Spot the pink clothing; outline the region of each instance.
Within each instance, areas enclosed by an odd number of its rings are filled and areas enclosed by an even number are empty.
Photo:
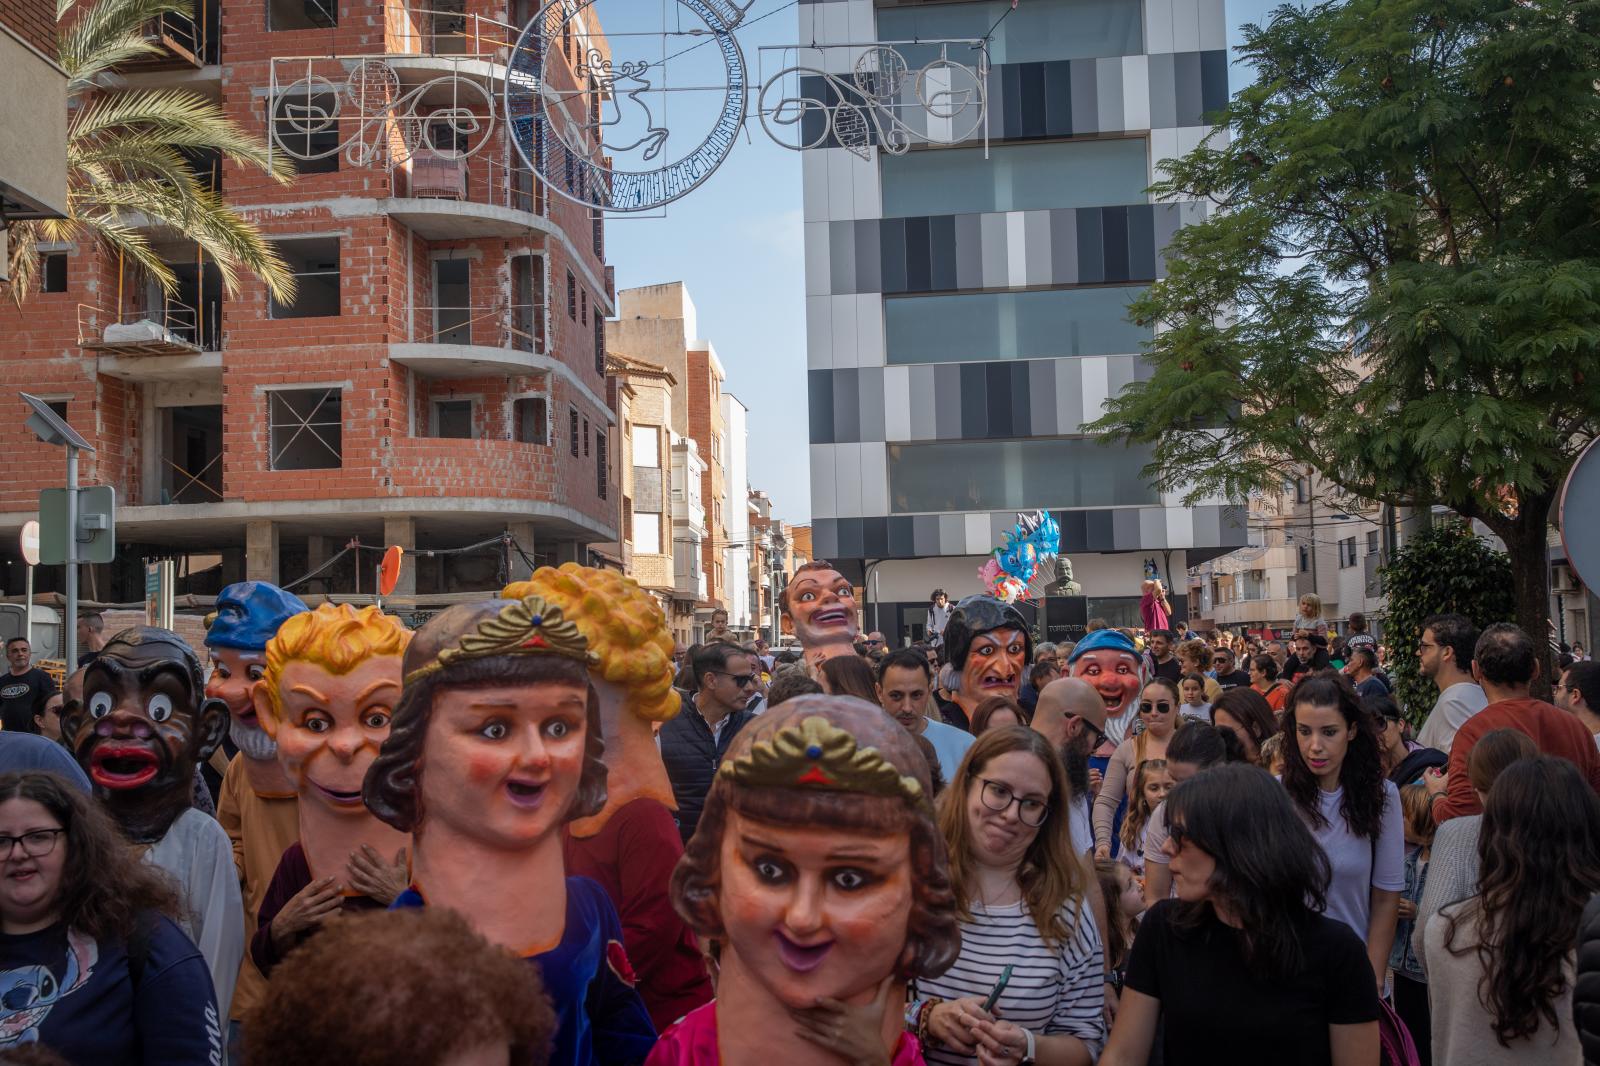
[[[1147,591],[1141,596],[1140,611],[1143,627],[1147,633],[1170,628],[1170,618],[1165,599]]]
[[[665,1031],[660,1037],[645,1062],[645,1066],[719,1066],[720,1061],[716,1028],[715,1000],[691,1012]],[[902,1033],[891,1060],[891,1066],[926,1066],[918,1041],[911,1034]]]

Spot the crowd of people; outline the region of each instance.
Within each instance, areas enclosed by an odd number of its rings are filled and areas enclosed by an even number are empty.
[[[1022,612],[998,599],[936,595],[924,639],[903,647],[876,630],[861,635],[851,583],[826,563],[807,564],[783,592],[798,645],[738,640],[720,616],[703,643],[674,648],[654,601],[625,578],[569,565],[440,614],[414,633],[374,608],[317,607],[259,582],[226,589],[207,633],[207,664],[173,634],[143,626],[96,639],[59,694],[38,681],[25,642],[7,647],[15,698],[0,730],[0,1063],[74,1063],[805,1064],[1380,1063],[1574,1063],[1600,1043],[1600,663],[1564,653],[1545,702],[1536,642],[1519,628],[1443,614],[1427,619],[1414,651],[1438,695],[1431,708],[1400,707],[1386,671],[1389,652],[1359,614],[1331,627],[1308,596],[1291,631],[1268,637],[1184,628],[1156,581],[1146,584],[1139,628],[1091,623],[1073,642],[1038,642]]]

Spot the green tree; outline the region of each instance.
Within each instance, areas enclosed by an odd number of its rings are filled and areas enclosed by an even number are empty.
[[[1492,623],[1512,620],[1514,608],[1509,557],[1478,537],[1464,521],[1443,522],[1410,538],[1380,571],[1388,594],[1384,620],[1384,641],[1390,652],[1388,663],[1391,678],[1396,682],[1396,696],[1414,723],[1420,725],[1437,697],[1437,688],[1418,672],[1419,643],[1425,618],[1438,613],[1461,613],[1481,629]]]
[[[274,297],[288,301],[294,293],[294,278],[269,241],[218,194],[206,188],[186,162],[184,152],[215,150],[227,159],[257,168],[283,184],[292,181],[294,172],[282,156],[269,160],[265,139],[248,135],[227,118],[219,105],[194,92],[181,89],[109,91],[113,68],[159,50],[141,31],[150,20],[166,13],[189,13],[188,0],[99,0],[66,20],[76,0],[59,0],[59,63],[68,75],[68,218],[14,223],[10,243],[11,297],[20,305],[37,286],[39,242],[71,241],[87,234],[147,274],[171,294],[177,279],[151,246],[135,215],[167,229],[198,246],[218,269],[228,294],[236,293],[241,269],[261,279]]]
[[[1567,470],[1598,427],[1600,364],[1600,4],[1592,0],[1349,0],[1275,11],[1266,27],[1245,26],[1243,54],[1255,66],[1258,81],[1234,95],[1208,142],[1170,166],[1152,191],[1164,199],[1207,201],[1209,218],[1178,233],[1168,250],[1168,272],[1131,309],[1136,322],[1162,325],[1149,349],[1154,375],[1114,399],[1096,429],[1153,447],[1150,475],[1168,489],[1192,483],[1197,494],[1276,488],[1299,467],[1315,467],[1344,495],[1405,506],[1443,505],[1487,525],[1509,548],[1518,623],[1542,639],[1548,614],[1546,547],[1549,515]]]

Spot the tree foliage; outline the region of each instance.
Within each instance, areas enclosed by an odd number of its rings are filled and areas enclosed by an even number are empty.
[[[1405,506],[1444,505],[1491,528],[1512,554],[1519,622],[1541,634],[1548,609],[1545,551],[1548,515],[1565,473],[1597,428],[1600,379],[1600,0],[1348,0],[1276,10],[1265,27],[1245,26],[1243,51],[1259,78],[1233,97],[1208,143],[1169,165],[1153,190],[1161,199],[1208,202],[1208,219],[1179,232],[1167,250],[1167,273],[1131,309],[1136,322],[1162,325],[1148,350],[1154,373],[1113,400],[1095,429],[1152,446],[1151,474],[1163,487],[1240,496],[1253,489],[1276,489],[1292,471],[1315,466],[1340,494]]]
[[[1413,722],[1420,725],[1438,695],[1435,685],[1418,673],[1419,643],[1425,618],[1439,613],[1461,613],[1481,629],[1492,623],[1512,620],[1514,611],[1510,559],[1475,534],[1466,522],[1443,522],[1410,538],[1381,570],[1388,603],[1384,615],[1384,642],[1389,648],[1388,668],[1399,700]]]
[[[139,222],[154,223],[198,246],[218,269],[227,293],[236,293],[240,270],[260,278],[277,300],[291,300],[295,280],[271,244],[220,196],[206,188],[186,162],[185,152],[212,150],[288,184],[294,172],[283,158],[270,159],[263,139],[246,134],[227,118],[219,105],[194,92],[181,89],[111,91],[114,67],[159,51],[142,31],[149,21],[163,14],[190,14],[189,0],[99,0],[74,13],[75,0],[59,0],[59,63],[68,75],[68,218],[14,223],[10,243],[10,293],[19,306],[37,286],[39,242],[66,242],[87,234],[144,272],[170,294],[177,287],[175,275],[153,247]]]

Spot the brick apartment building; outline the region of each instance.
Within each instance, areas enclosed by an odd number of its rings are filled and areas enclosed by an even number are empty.
[[[204,595],[243,577],[288,582],[326,563],[352,539],[416,551],[396,595],[434,598],[489,589],[537,564],[588,559],[588,544],[618,540],[618,500],[604,362],[605,319],[613,305],[600,219],[546,187],[518,157],[500,115],[486,133],[465,135],[437,116],[463,92],[442,82],[421,91],[411,129],[432,141],[395,166],[355,165],[341,146],[360,129],[349,113],[361,91],[403,95],[445,75],[473,80],[498,102],[517,30],[539,6],[529,0],[455,0],[453,11],[433,12],[385,0],[196,0],[196,19],[161,23],[164,57],[127,74],[131,86],[183,86],[215,98],[240,127],[266,141],[270,115],[287,127],[343,99],[341,117],[328,128],[292,133],[308,155],[292,185],[210,159],[195,165],[276,243],[298,277],[296,299],[281,306],[252,278],[227,295],[215,267],[166,232],[147,231],[182,283],[171,299],[91,244],[50,249],[42,287],[22,308],[0,307],[0,408],[0,441],[11,470],[0,490],[0,536],[9,537],[36,511],[38,490],[60,482],[60,454],[28,435],[15,391],[23,386],[53,402],[98,449],[84,464],[82,481],[117,487],[119,563],[85,572],[84,595],[113,602],[142,596],[142,557],[177,557],[181,591]],[[550,42],[547,77],[578,86],[581,55],[605,42],[588,12],[565,40]],[[377,555],[350,552],[298,591],[337,594],[369,590]],[[21,588],[20,567],[0,568],[0,586]],[[598,88],[575,106],[600,106]]]

